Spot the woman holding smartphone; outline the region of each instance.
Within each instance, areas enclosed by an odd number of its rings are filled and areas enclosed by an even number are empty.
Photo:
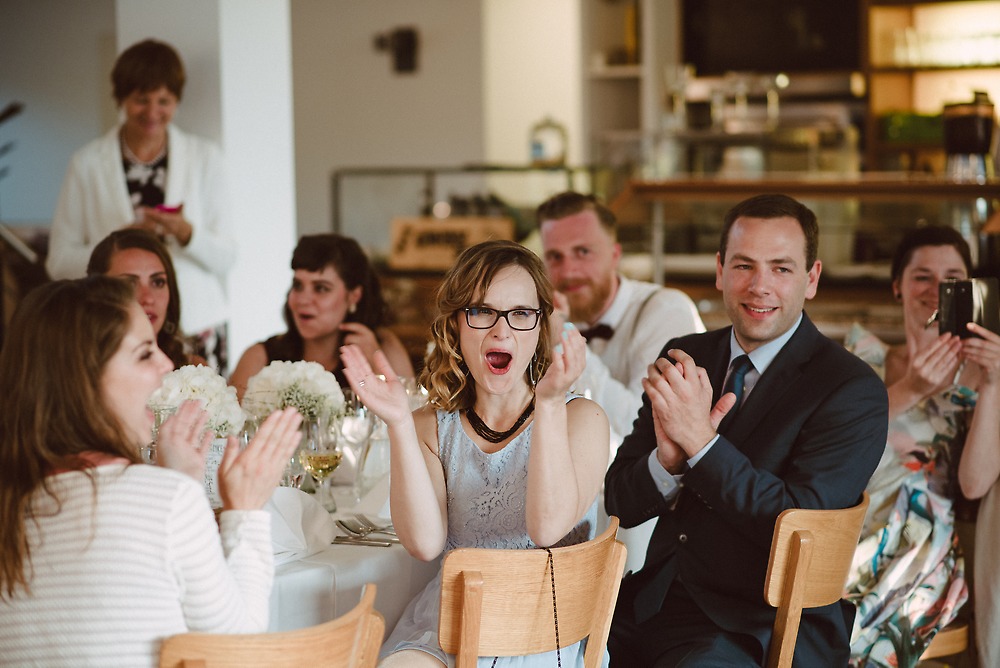
[[[68,168],[53,219],[46,268],[54,279],[83,277],[94,246],[114,230],[127,227],[143,228],[159,237],[168,248],[176,270],[179,293],[185,304],[182,330],[191,335],[192,351],[226,374],[225,328],[227,301],[224,288],[226,277],[236,258],[236,248],[226,216],[226,192],[221,151],[214,144],[179,130],[172,122],[182,96],[186,75],[180,57],[169,44],[147,39],[128,48],[118,57],[112,72],[113,95],[121,111],[122,123],[75,153]]]
[[[893,294],[903,308],[903,342],[890,346],[856,324],[847,337],[846,346],[873,367],[886,382],[889,400],[889,436],[883,457],[867,488],[872,501],[855,561],[859,568],[847,591],[859,606],[851,645],[854,665],[913,667],[936,632],[949,623],[967,600],[966,561],[975,551],[976,619],[981,665],[1000,665],[996,632],[989,633],[981,624],[996,617],[997,558],[983,554],[1000,552],[993,526],[979,532],[975,547],[971,546],[973,511],[966,513],[969,499],[978,499],[989,492],[1000,475],[1000,336],[981,326],[969,324],[973,337],[963,339],[951,333],[938,333],[939,287],[943,281],[968,279],[972,266],[968,245],[955,229],[930,225],[906,233],[895,251],[891,272]]]

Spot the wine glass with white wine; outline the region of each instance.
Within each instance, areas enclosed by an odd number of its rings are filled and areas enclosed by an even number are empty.
[[[303,423],[302,430],[303,435],[298,454],[298,460],[302,467],[313,479],[316,483],[316,498],[325,509],[330,512],[336,511],[336,504],[328,483],[329,476],[333,473],[340,463],[342,455],[337,446],[336,440],[331,438],[328,430],[323,426],[319,420],[308,420]]]

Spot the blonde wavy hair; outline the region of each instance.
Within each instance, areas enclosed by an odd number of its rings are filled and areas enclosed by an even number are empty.
[[[429,402],[437,408],[448,411],[462,410],[471,407],[475,401],[475,384],[464,361],[460,347],[459,327],[464,308],[481,303],[489,287],[498,273],[506,267],[517,266],[526,270],[533,280],[542,314],[539,319],[539,335],[534,357],[525,372],[525,379],[531,387],[545,372],[551,363],[551,338],[550,317],[553,311],[552,288],[540,258],[531,251],[512,241],[489,241],[470,247],[462,252],[455,264],[445,277],[437,293],[438,314],[431,325],[432,348],[425,360],[424,368],[420,376],[420,383],[428,390]]]

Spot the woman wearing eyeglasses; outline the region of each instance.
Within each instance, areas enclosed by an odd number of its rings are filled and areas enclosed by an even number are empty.
[[[315,361],[336,375],[342,386],[346,387],[339,347],[349,344],[357,345],[370,360],[375,351],[381,349],[396,370],[404,377],[413,378],[414,372],[407,351],[397,336],[385,327],[385,307],[377,277],[364,252],[354,239],[334,234],[303,235],[294,251],[291,262],[294,273],[284,310],[287,332],[252,346],[244,352],[229,381],[242,401],[248,380],[272,361]]]
[[[356,394],[388,424],[391,453],[391,512],[401,543],[417,558],[429,560],[458,547],[526,549],[583,542],[594,536],[598,494],[608,458],[609,432],[607,417],[596,403],[567,393],[585,365],[585,340],[571,327],[551,335],[552,290],[539,257],[517,244],[493,240],[465,250],[438,291],[439,314],[432,324],[433,345],[420,380],[429,393],[429,404],[410,414],[405,390],[385,355],[377,352],[372,366],[361,349],[353,344],[342,349],[345,375]],[[383,666],[453,666],[454,658],[444,654],[437,640],[440,581],[438,577],[411,603],[383,647]],[[552,666],[557,662],[553,653],[499,659],[497,666]],[[563,666],[583,665],[583,648],[578,644],[561,650]]]

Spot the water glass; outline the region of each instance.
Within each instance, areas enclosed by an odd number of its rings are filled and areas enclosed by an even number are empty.
[[[155,465],[157,461],[156,451],[157,447],[159,430],[166,419],[176,411],[177,406],[161,405],[153,405],[149,407],[153,414],[154,418],[151,435],[151,441],[147,444],[141,447],[140,452],[142,458],[145,463]]]
[[[351,390],[344,390],[344,408],[331,425],[331,431],[337,442],[344,459],[332,478],[332,483],[335,492],[344,503],[354,505],[359,502],[362,492],[362,479],[370,445],[370,440],[375,420],[374,414]]]

